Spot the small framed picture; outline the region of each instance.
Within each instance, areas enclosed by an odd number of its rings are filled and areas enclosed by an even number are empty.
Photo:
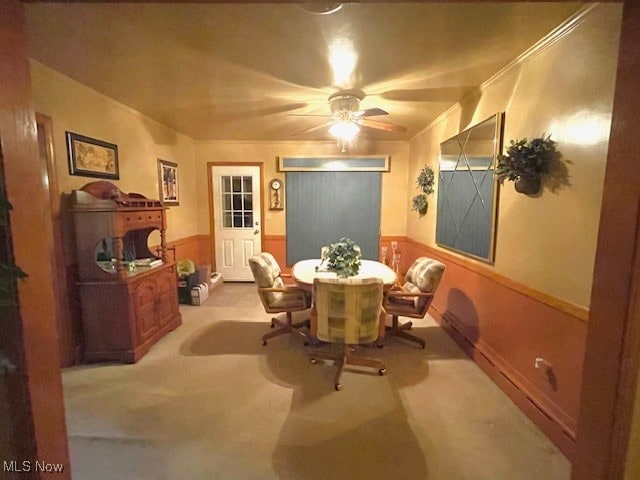
[[[67,147],[69,162],[69,173],[73,175],[119,180],[119,166],[117,145],[70,132],[66,132]]]
[[[178,206],[179,204],[179,173],[177,163],[172,162],[160,159],[158,159],[159,190],[160,200],[164,203],[162,204]]]

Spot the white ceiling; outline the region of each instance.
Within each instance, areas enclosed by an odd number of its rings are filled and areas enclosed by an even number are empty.
[[[369,139],[408,140],[459,99],[477,90],[478,86],[578,10],[581,4],[536,3],[394,3],[346,4],[332,15],[315,15],[294,4],[125,4],[32,3],[26,5],[30,57],[196,140],[311,140],[330,139],[326,129],[294,136],[298,132],[323,122],[321,117],[293,117],[288,114],[329,114],[328,95],[338,90],[329,61],[329,51],[334,45],[350,46],[358,57],[353,77],[341,86],[365,92],[360,108],[381,107],[390,115],[371,118],[408,126],[406,134],[364,129],[363,134]]]

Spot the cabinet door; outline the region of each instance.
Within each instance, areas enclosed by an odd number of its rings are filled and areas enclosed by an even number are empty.
[[[178,313],[177,288],[176,272],[175,265],[160,272],[157,279],[159,312],[160,316],[160,327],[161,327],[173,321]]]
[[[134,292],[135,304],[137,315],[137,319],[136,326],[139,339],[139,343],[143,343],[153,335],[158,330],[159,326],[158,318],[157,289],[156,282],[152,279],[145,279],[136,286]]]

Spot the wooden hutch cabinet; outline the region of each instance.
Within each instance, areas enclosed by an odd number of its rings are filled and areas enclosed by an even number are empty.
[[[71,196],[75,235],[84,338],[84,360],[88,362],[111,360],[133,363],[140,359],[156,341],[182,323],[178,307],[176,264],[167,260],[165,235],[166,225],[166,208],[159,201],[148,199],[138,194],[125,194],[110,182],[97,181],[73,191]],[[156,257],[148,248],[148,237],[156,229],[160,234],[160,258]]]

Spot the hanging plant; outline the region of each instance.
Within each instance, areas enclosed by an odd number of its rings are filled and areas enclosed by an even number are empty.
[[[428,207],[427,195],[432,194],[434,190],[435,175],[433,169],[426,165],[420,172],[417,178],[416,183],[417,187],[423,192],[412,199],[412,211],[417,211],[421,216],[425,215]]]
[[[532,139],[530,142],[525,138],[518,140],[511,140],[506,152],[498,156],[498,164],[495,173],[501,185],[505,180],[514,181],[516,190],[520,193],[533,194],[537,193],[541,187],[541,179],[542,175],[549,173],[549,166],[552,161],[560,158],[561,154],[556,149],[556,142],[550,139],[550,135]]]
[[[425,214],[428,207],[428,203],[427,198],[425,194],[421,194],[416,196],[412,199],[412,211],[416,211],[423,215]]]

